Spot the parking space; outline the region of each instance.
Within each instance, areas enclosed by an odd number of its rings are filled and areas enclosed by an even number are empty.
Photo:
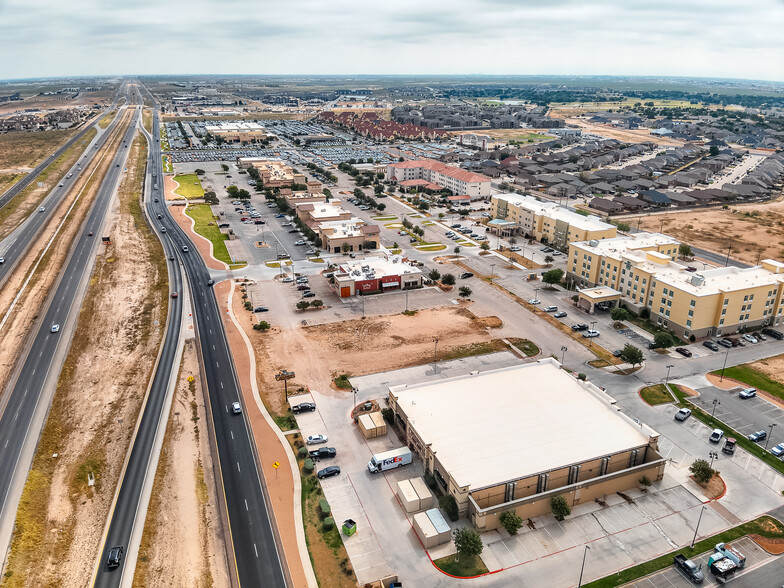
[[[630,588],[688,588],[694,585],[672,566],[666,569],[626,585]],[[733,576],[737,578],[775,557],[765,551],[749,538],[745,537],[735,541],[731,545],[746,556],[746,567]],[[712,552],[707,552],[691,559],[697,565],[702,567],[705,578],[704,586],[714,586],[719,585],[712,573],[708,572],[708,560]]]

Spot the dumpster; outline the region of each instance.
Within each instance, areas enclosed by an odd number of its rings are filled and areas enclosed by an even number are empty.
[[[342,530],[345,536],[350,536],[355,534],[357,529],[355,520],[348,519],[343,522]]]

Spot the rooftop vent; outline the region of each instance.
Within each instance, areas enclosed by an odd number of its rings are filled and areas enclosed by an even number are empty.
[[[704,284],[705,280],[704,276],[700,275],[692,275],[690,280],[691,284],[696,286],[700,286]]]

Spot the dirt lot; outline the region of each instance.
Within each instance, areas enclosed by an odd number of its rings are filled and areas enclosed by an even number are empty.
[[[726,254],[730,245],[732,245],[731,257],[754,265],[760,259],[772,258],[780,260],[784,259],[784,197],[764,204],[730,205],[729,209],[720,208],[700,210],[696,221],[694,211],[688,211],[651,215],[643,217],[640,224],[640,229],[658,232],[664,220],[663,231],[676,237],[681,241],[696,247]],[[636,227],[637,218],[630,218],[628,222]]]
[[[0,134],[0,173],[9,173],[17,171],[28,171],[34,167],[46,157],[50,155],[61,145],[77,132],[75,128],[65,130],[58,130],[35,132],[16,132]]]
[[[137,193],[144,173],[145,152],[136,140],[132,146],[128,172],[120,188],[120,206],[110,233],[111,243],[97,261],[69,351],[19,507],[4,586],[85,586],[91,575],[116,486],[143,399],[161,339],[168,306],[168,290],[163,253],[158,242],[143,222]],[[88,475],[95,476],[95,486],[88,487]]]
[[[578,118],[566,118],[567,124],[576,126],[584,130],[582,131],[609,138],[617,139],[624,142],[637,143],[650,141],[663,146],[672,146],[679,147],[684,144],[680,141],[651,135],[648,129],[633,130],[616,128],[610,125],[595,124],[589,123],[586,120]],[[560,118],[553,114],[553,118]]]
[[[175,393],[147,516],[134,579],[134,587],[229,587],[227,562],[219,525],[212,466],[200,379],[200,371],[195,343],[193,338],[186,343],[177,387]]]

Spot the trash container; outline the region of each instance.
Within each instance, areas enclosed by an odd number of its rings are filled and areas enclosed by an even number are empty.
[[[348,519],[344,521],[342,528],[344,535],[349,536],[355,534],[357,529],[355,520]]]

